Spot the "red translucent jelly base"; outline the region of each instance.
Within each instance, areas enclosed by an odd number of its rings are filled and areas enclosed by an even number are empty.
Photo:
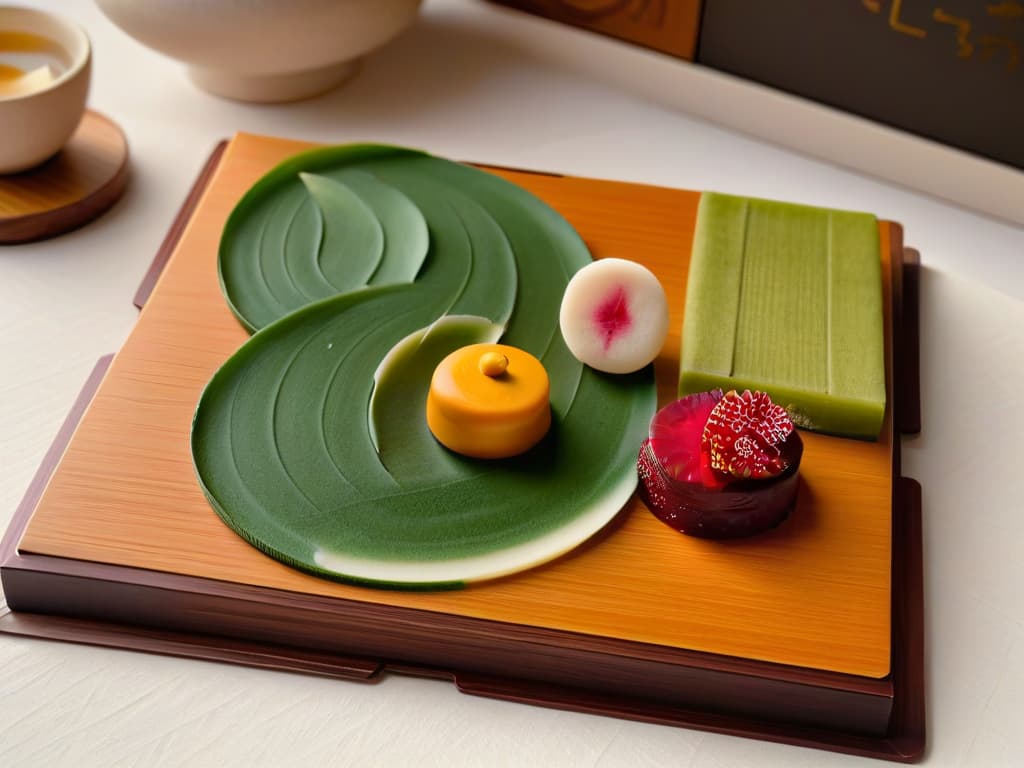
[[[788,468],[779,476],[770,480],[738,481],[719,490],[706,488],[702,483],[682,482],[668,476],[651,449],[649,440],[644,440],[638,459],[638,471],[640,476],[639,495],[655,516],[677,531],[692,536],[715,539],[736,538],[754,535],[778,526],[788,515],[795,505],[799,481],[798,468],[802,450],[802,442],[795,430],[786,442],[785,452],[790,460]]]

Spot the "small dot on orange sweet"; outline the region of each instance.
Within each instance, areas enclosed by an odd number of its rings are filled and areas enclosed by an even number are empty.
[[[496,344],[475,344],[456,350],[439,363],[432,376],[426,409],[428,427],[440,443],[457,453],[478,458],[505,458],[523,453],[542,439],[550,427],[549,380],[543,365],[536,357],[518,348]]]
[[[484,353],[481,357],[478,364],[481,372],[488,376],[493,377],[500,376],[505,373],[509,365],[509,361],[507,357],[499,352],[492,351]]]

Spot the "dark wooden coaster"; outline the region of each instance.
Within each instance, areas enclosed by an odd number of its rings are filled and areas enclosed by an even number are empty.
[[[122,195],[128,176],[128,144],[120,127],[108,118],[93,111],[86,111],[75,133],[64,148],[48,161],[30,170],[10,175],[0,175],[0,244],[14,244],[44,239],[58,235],[92,221],[111,207]]]

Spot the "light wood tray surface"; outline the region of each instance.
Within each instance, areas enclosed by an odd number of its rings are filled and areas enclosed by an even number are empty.
[[[277,162],[311,145],[243,134],[232,140],[218,170],[130,336],[118,354],[40,502],[18,547],[20,552],[94,561],[287,590],[590,634],[876,678],[890,672],[893,457],[891,404],[880,442],[870,443],[806,434],[799,507],[779,529],[759,537],[731,542],[712,542],[681,536],[658,521],[636,500],[614,524],[589,544],[553,563],[522,574],[455,592],[403,593],[348,586],[305,575],[264,556],[230,531],[210,508],[196,483],[189,450],[190,423],[200,392],[213,373],[248,337],[221,296],[216,267],[217,246],[225,219],[246,189]],[[642,261],[654,270],[670,295],[672,332],[657,363],[660,401],[674,397],[688,260],[699,193],[622,183],[490,169],[546,200],[576,227],[596,257],[618,256]],[[883,259],[889,261],[890,225],[882,223]]]

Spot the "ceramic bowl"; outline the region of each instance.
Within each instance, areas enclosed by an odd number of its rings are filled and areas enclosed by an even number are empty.
[[[358,59],[397,35],[415,19],[421,0],[261,0],[196,0],[186,3],[179,0],[95,0],[107,17],[138,41],[162,53],[185,62],[192,80],[201,88],[216,95],[244,101],[277,102],[308,98],[338,85],[354,73]]]
[[[9,174],[25,170],[40,164],[59,151],[73,134],[84,113],[89,87],[91,68],[91,49],[88,37],[75,23],[54,14],[20,7],[0,6],[0,40],[7,41],[0,48],[0,62],[10,66],[9,59],[18,56],[18,67],[34,69],[43,62],[51,65],[54,78],[40,87],[14,93],[0,92],[0,174]],[[32,42],[45,43],[45,47],[35,46]],[[30,50],[12,53],[17,48]]]

